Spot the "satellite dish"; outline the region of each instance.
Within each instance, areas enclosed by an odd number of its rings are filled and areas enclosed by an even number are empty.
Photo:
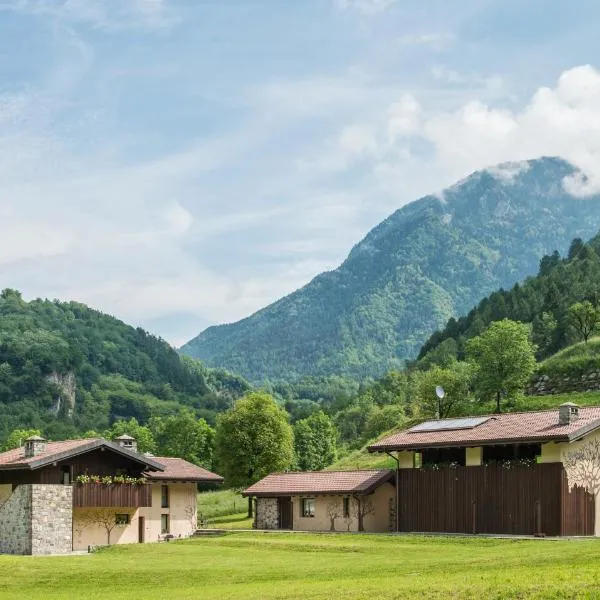
[[[443,399],[445,395],[445,391],[442,386],[437,385],[435,389],[436,394],[439,399]]]

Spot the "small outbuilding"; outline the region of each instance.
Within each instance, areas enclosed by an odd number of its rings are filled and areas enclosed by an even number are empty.
[[[243,496],[255,498],[255,528],[309,531],[348,531],[387,532],[394,529],[395,491],[394,485],[395,477],[394,472],[389,470],[358,470],[350,471],[288,472],[271,474],[243,491]]]

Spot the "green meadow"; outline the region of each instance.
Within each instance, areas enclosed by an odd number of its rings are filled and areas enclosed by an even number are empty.
[[[159,544],[114,546],[89,555],[61,557],[18,557],[0,556],[0,598],[4,600],[131,599],[157,600],[196,599],[363,599],[448,598],[466,599],[549,598],[600,598],[600,540],[528,540],[370,535],[253,533],[230,533],[220,538],[203,538]]]

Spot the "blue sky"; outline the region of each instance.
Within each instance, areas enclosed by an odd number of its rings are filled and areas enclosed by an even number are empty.
[[[334,268],[369,229],[402,205],[426,193],[439,191],[472,171],[504,161],[559,154],[583,167],[597,189],[600,177],[600,63],[600,8],[596,0],[460,0],[303,0],[299,2],[276,0],[0,0],[0,286],[20,288],[26,296],[80,300],[153,332],[178,345],[208,325],[235,320],[298,288],[324,269]]]

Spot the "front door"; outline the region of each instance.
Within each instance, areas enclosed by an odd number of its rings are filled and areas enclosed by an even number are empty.
[[[144,543],[145,541],[145,518],[140,516],[138,519],[138,542],[140,543]]]
[[[293,507],[291,497],[281,497],[278,499],[279,521],[279,528],[293,530]]]

